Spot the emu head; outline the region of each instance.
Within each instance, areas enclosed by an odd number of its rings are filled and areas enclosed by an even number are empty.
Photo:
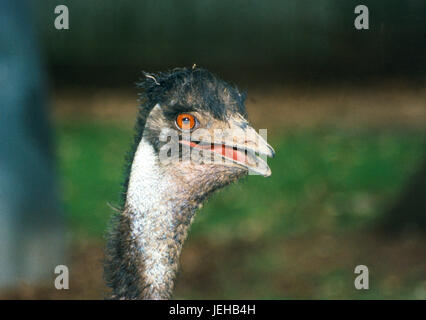
[[[236,88],[219,79],[206,70],[198,69],[177,69],[169,73],[163,73],[156,75],[146,75],[146,79],[139,85],[145,89],[142,99],[147,107],[142,109],[140,115],[140,121],[143,128],[143,138],[151,144],[159,160],[158,164],[164,172],[183,184],[197,194],[206,194],[231,182],[248,173],[259,174],[265,176],[270,176],[271,172],[265,160],[267,156],[273,156],[274,152],[271,146],[249,124],[244,103],[245,95],[240,93]]]

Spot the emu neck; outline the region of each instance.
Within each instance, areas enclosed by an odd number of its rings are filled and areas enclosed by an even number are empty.
[[[115,260],[122,261],[121,265],[113,267],[113,293],[113,298],[136,299],[167,299],[171,297],[179,259],[183,243],[187,235],[187,230],[190,225],[198,203],[189,199],[179,188],[179,184],[173,183],[172,178],[164,172],[158,164],[158,159],[152,146],[143,138],[138,147],[132,165],[128,187],[125,208],[120,217],[115,234],[115,246],[120,249],[115,251]]]

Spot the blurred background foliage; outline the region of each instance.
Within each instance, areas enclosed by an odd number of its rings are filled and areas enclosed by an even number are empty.
[[[300,234],[320,228],[324,231],[342,230],[372,223],[405,183],[410,175],[414,174],[423,155],[422,145],[424,141],[423,136],[409,133],[377,132],[369,130],[346,130],[338,128],[318,128],[306,129],[293,128],[268,140],[277,151],[277,156],[269,163],[274,174],[269,180],[253,176],[217,194],[205,207],[197,218],[192,229],[193,236],[210,235],[224,239],[256,237],[266,233],[271,236]],[[133,134],[132,128],[108,123],[75,122],[61,121],[58,127],[59,156],[62,161],[61,172],[64,177],[67,211],[71,213],[72,224],[76,228],[85,229],[95,236],[101,236],[106,229],[108,218],[106,202],[118,207],[119,186],[123,178],[123,156],[127,150]]]
[[[276,151],[276,157],[269,161],[273,174],[269,179],[252,176],[216,194],[198,214],[183,251],[182,270],[177,283],[175,298],[404,298],[426,299],[425,212],[424,171],[419,170],[425,161],[426,87],[426,1],[362,1],[370,9],[370,31],[356,31],[353,25],[356,1],[323,0],[285,1],[180,1],[44,0],[33,7],[49,77],[58,166],[62,184],[64,206],[71,228],[73,246],[71,264],[78,275],[68,292],[55,292],[47,288],[24,287],[10,293],[11,297],[101,298],[103,290],[101,264],[104,233],[112,210],[108,205],[118,206],[123,178],[124,156],[130,145],[138,101],[134,84],[144,70],[153,72],[196,63],[248,91],[247,109],[255,128],[268,128],[268,140]],[[353,285],[354,267],[365,263],[370,269],[370,291],[356,291]],[[70,30],[54,30],[54,6],[66,3],[70,13]],[[412,195],[406,204],[404,195]]]

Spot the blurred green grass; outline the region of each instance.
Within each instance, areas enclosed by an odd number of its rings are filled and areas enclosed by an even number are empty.
[[[317,229],[326,230],[342,230],[366,225],[378,218],[391,203],[395,196],[416,168],[423,155],[424,136],[416,132],[391,130],[357,129],[326,127],[310,128],[292,128],[269,136],[269,141],[276,149],[276,157],[269,160],[273,175],[267,179],[257,176],[249,176],[242,181],[215,194],[199,214],[191,230],[191,237],[201,236],[214,238],[218,241],[227,241],[233,239],[254,239],[267,236],[294,235]],[[107,203],[117,206],[120,200],[121,184],[124,179],[124,158],[132,140],[133,126],[104,121],[64,120],[56,122],[57,148],[65,208],[74,233],[100,237],[104,234],[112,210]]]

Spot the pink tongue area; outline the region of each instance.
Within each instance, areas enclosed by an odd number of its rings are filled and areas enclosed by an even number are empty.
[[[193,142],[189,142],[183,141],[181,142],[184,143],[196,148],[203,149],[209,149],[216,153],[220,154],[225,157],[239,162],[245,163],[247,162],[247,158],[245,153],[238,150],[235,150],[231,147],[229,147],[225,145],[200,145]]]

